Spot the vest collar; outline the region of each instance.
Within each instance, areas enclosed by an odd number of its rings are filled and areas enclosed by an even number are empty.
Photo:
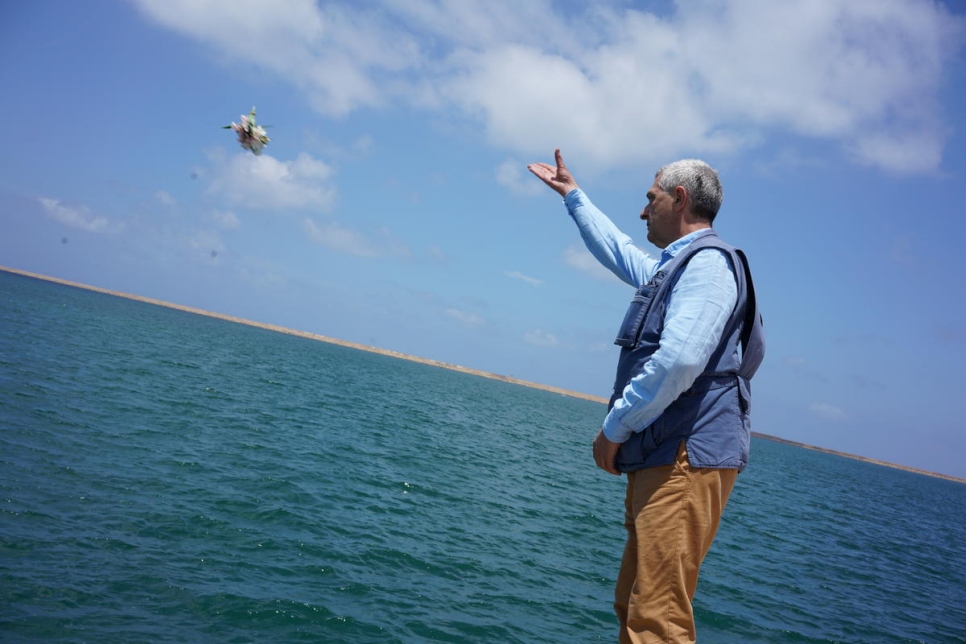
[[[716,234],[713,228],[705,228],[690,233],[676,240],[670,244],[662,251],[659,266],[665,264],[678,254],[681,250],[697,239],[709,235]]]

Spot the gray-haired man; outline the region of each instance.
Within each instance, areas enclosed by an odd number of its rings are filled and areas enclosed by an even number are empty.
[[[710,547],[738,473],[747,464],[750,441],[750,381],[764,356],[764,340],[751,276],[744,253],[720,240],[712,227],[723,197],[717,172],[701,160],[681,160],[662,167],[657,173],[640,218],[647,223],[647,239],[664,252],[657,260],[637,248],[582,192],[557,151],[554,164],[534,163],[528,169],[562,196],[589,250],[608,269],[637,289],[615,341],[621,348],[614,390],[605,420],[593,443],[593,457],[600,468],[614,475],[628,474],[624,521],[628,535],[615,592],[615,608],[620,624],[620,642],[690,642],[696,639],[692,604],[700,565]]]

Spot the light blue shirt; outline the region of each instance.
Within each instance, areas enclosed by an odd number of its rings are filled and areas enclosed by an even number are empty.
[[[635,432],[642,431],[655,421],[668,406],[690,387],[701,373],[719,343],[729,318],[737,302],[737,285],[730,259],[719,249],[698,253],[690,260],[671,292],[659,347],[646,364],[642,373],[632,379],[603,422],[603,434],[613,442],[623,443]],[[698,233],[692,233],[677,240],[664,249],[661,260],[656,260],[633,244],[632,239],[623,233],[578,189],[567,194],[564,201],[587,247],[596,259],[623,281],[636,288],[646,284],[662,264],[672,258],[692,241]]]

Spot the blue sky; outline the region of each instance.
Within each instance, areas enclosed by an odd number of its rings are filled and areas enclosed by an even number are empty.
[[[0,265],[320,334],[607,397],[618,349],[611,343],[632,291],[594,265],[558,197],[525,170],[527,162],[550,161],[557,146],[591,198],[650,253],[639,214],[656,167],[680,157],[703,157],[720,171],[726,196],[715,228],[750,257],[766,322],[768,355],[754,382],[754,429],[762,433],[966,478],[966,424],[958,404],[966,345],[963,189],[966,164],[966,12],[955,4],[913,0],[631,2],[398,0],[359,2],[176,0],[44,0],[0,5],[0,117],[5,125],[0,192]],[[241,149],[225,126],[255,105],[273,140],[259,158]]]

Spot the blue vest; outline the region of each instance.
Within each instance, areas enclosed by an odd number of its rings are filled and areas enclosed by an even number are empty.
[[[710,227],[664,265],[649,282],[638,289],[630,305],[615,343],[622,347],[618,363],[615,385],[609,408],[620,398],[626,385],[643,370],[644,366],[659,346],[670,293],[691,258],[703,249],[718,248],[730,257],[737,283],[737,303],[724,329],[721,340],[702,372],[689,389],[684,392],[649,426],[634,433],[620,448],[617,459],[618,470],[626,472],[673,463],[680,441],[686,442],[690,464],[695,467],[743,469],[748,461],[750,442],[750,381],[764,357],[764,336],[752,280],[745,253],[723,242]]]

